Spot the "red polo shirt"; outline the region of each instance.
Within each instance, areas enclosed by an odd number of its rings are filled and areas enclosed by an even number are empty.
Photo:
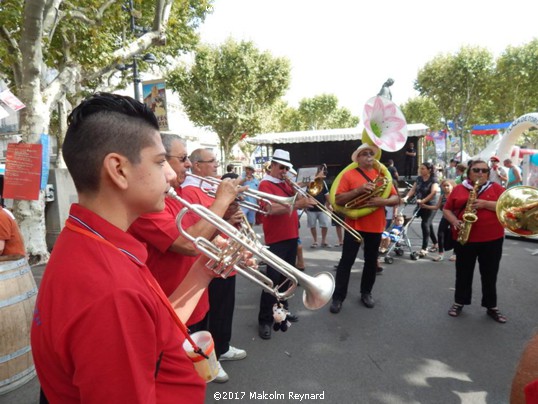
[[[144,271],[151,276],[144,262],[147,254],[144,246],[129,234],[124,232],[80,205],[74,204],[71,208],[68,223],[93,232],[114,245],[112,246],[65,227],[58,237],[39,289],[31,332],[32,352],[41,386],[50,403],[86,403],[204,403],[205,383],[198,375],[182,347],[184,337],[161,300],[149,286],[143,275]]]
[[[476,213],[478,218],[477,222],[472,225],[469,237],[468,242],[484,242],[498,239],[504,237],[504,229],[497,218],[496,212],[486,209],[479,209]],[[450,210],[461,220],[465,211],[465,207],[469,198],[469,190],[461,184],[455,187],[450,194],[445,204],[443,209]],[[500,196],[505,190],[502,186],[496,183],[491,183],[491,186],[478,195],[477,199],[481,199],[489,201],[497,201]],[[452,227],[452,237],[457,240],[458,231]]]
[[[356,219],[354,219],[347,217],[345,219],[346,223],[356,230],[373,233],[381,233],[384,231],[386,224],[385,210],[381,207],[367,215]],[[355,169],[351,169],[343,174],[337,188],[336,193],[338,195],[359,187],[368,182],[364,176]],[[379,172],[373,168],[369,170],[362,170],[371,180],[373,180],[378,176]],[[397,194],[397,190],[392,185],[390,196]]]
[[[297,211],[294,209],[291,214],[271,215],[265,216],[263,220],[263,227],[265,242],[267,244],[271,244],[282,241],[298,238],[298,218]],[[266,179],[264,179],[260,182],[259,191],[279,196],[288,197],[292,196],[296,193],[286,182],[276,183]]]
[[[129,227],[129,232],[146,245],[148,253],[146,264],[167,296],[171,295],[185,277],[198,256],[188,256],[169,251],[170,247],[180,234],[176,224],[176,217],[184,206],[177,200],[170,198],[165,199],[165,209],[161,212],[142,215]],[[191,325],[201,321],[210,309],[207,288],[186,324]],[[196,222],[194,216],[186,213],[181,224],[185,230]],[[181,188],[175,191],[181,196]]]

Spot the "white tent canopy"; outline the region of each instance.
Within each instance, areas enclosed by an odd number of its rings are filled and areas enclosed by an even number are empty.
[[[299,143],[322,142],[344,141],[353,140],[361,140],[363,128],[361,124],[359,127],[354,128],[332,129],[301,131],[292,132],[270,133],[261,134],[254,137],[245,139],[247,143],[258,145],[276,144]],[[407,125],[408,132],[408,136],[425,136],[428,132],[428,127],[421,123]]]

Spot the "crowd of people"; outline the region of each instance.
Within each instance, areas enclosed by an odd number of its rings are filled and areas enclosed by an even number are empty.
[[[218,363],[214,381],[224,383],[230,378],[220,362],[246,358],[246,350],[232,346],[236,279],[232,266],[225,277],[210,269],[216,263],[200,252],[191,240],[207,239],[223,249],[233,243],[218,228],[184,206],[200,205],[234,228],[257,225],[256,213],[240,206],[243,192],[251,188],[283,199],[295,196],[297,189],[287,176],[293,168],[290,152],[276,148],[262,177],[256,179],[254,167],[246,166],[242,175],[233,174],[233,166],[217,182],[219,162],[211,150],[200,148],[190,152],[179,136],[160,134],[156,117],[144,104],[124,96],[102,93],[90,97],[72,111],[62,151],[80,200],[71,207],[69,218],[55,245],[41,283],[35,309],[31,335],[33,356],[42,391],[42,401],[69,403],[88,402],[203,403],[205,395],[205,381],[200,378],[182,345],[191,344],[202,360],[207,360],[190,336],[192,332],[210,330]],[[439,252],[434,261],[442,261],[444,252],[454,249],[455,269],[455,295],[448,314],[456,318],[471,301],[473,273],[478,260],[482,284],[482,305],[492,319],[502,324],[508,321],[497,306],[496,281],[500,266],[504,230],[495,216],[495,204],[504,188],[491,178],[494,171],[501,181],[517,183],[518,175],[498,171],[482,159],[469,162],[459,183],[454,179],[438,180],[430,163],[421,163],[416,183],[403,199],[404,204],[415,195],[417,199],[417,217],[421,217],[422,243],[420,253]],[[360,244],[349,232],[339,233],[341,255],[336,268],[335,288],[328,311],[338,315],[350,289],[350,272],[361,246],[365,250],[360,286],[360,303],[370,310],[375,307],[373,289],[379,269],[380,250],[395,242],[405,223],[397,208],[402,203],[396,184],[388,182],[385,195],[375,194],[375,179],[381,174],[375,158],[379,150],[375,145],[362,144],[350,155],[357,168],[344,172],[336,186],[335,203],[340,206],[364,197],[359,209],[368,209],[368,215],[345,218],[346,223],[363,237]],[[321,168],[319,199],[301,193],[290,206],[262,201],[261,229],[267,250],[291,266],[297,266],[299,243],[299,211],[306,210],[313,245],[318,245],[316,225],[321,227],[321,246],[327,246],[328,219],[314,209],[321,204],[332,210]],[[259,299],[258,334],[262,340],[270,340],[275,326],[274,310],[277,305],[285,312],[284,323],[300,321],[289,305],[264,289]],[[472,210],[479,220],[471,226],[466,243],[454,242],[468,224],[462,215]],[[266,274],[276,286],[288,287],[279,269],[267,264]],[[444,214],[436,233],[432,227],[433,215],[440,210]],[[256,267],[256,263],[249,253],[242,253],[241,262]],[[415,161],[414,146],[405,152]],[[457,175],[459,163],[455,161],[453,175]],[[19,257],[21,250],[14,249],[10,254]],[[387,229],[387,211],[392,215]],[[10,244],[5,242],[5,255]]]

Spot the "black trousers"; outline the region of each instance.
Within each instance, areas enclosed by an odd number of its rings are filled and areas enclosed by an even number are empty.
[[[445,251],[449,251],[453,249],[454,241],[452,240],[450,223],[443,217],[439,223],[437,235],[439,248],[439,253],[443,253]]]
[[[418,210],[417,218],[418,216],[422,219],[421,223],[422,237],[422,249],[426,249],[428,245],[428,239],[431,238],[433,244],[437,244],[438,242],[433,226],[433,220],[437,211],[422,208]]]
[[[219,356],[229,350],[232,331],[232,326],[235,301],[236,276],[232,276],[225,279],[221,278],[216,278],[212,280],[208,288],[209,294],[209,300],[210,308],[208,314],[208,330],[212,335],[215,346],[215,352],[218,360]]]
[[[406,158],[405,163],[405,175],[406,177],[410,177],[414,175],[417,175],[417,172],[414,158]]]
[[[345,232],[341,258],[338,265],[337,270],[335,284],[335,290],[333,294],[333,300],[344,301],[346,297],[349,283],[351,269],[356,259],[361,244],[363,245],[365,262],[363,268],[361,280],[360,293],[371,293],[374,284],[376,279],[378,252],[381,240],[381,233],[377,233],[359,232],[363,238],[363,242],[360,244],[347,232]]]
[[[475,264],[478,259],[482,288],[482,297],[481,306],[488,308],[492,308],[497,306],[497,298],[496,285],[502,252],[504,237],[496,240],[485,242],[470,242],[462,246],[461,244],[455,242],[456,264],[455,303],[463,305],[467,305],[471,304],[472,296],[472,287]]]
[[[298,239],[295,238],[268,245],[270,251],[285,261],[292,266],[295,267],[296,257],[297,253]],[[262,291],[260,301],[260,306],[258,318],[259,324],[273,324],[273,305],[278,301],[272,294]],[[273,268],[268,265],[267,268],[267,275],[273,282],[275,286],[280,284],[286,280],[284,276]],[[290,286],[288,281],[283,286],[280,291],[284,291]],[[287,302],[283,302],[284,307],[288,307]]]

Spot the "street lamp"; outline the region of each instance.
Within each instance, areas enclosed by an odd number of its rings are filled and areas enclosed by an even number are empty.
[[[139,59],[139,56],[133,56],[133,62],[129,64],[120,64],[116,65],[116,69],[121,71],[125,71],[129,69],[133,69],[134,98],[138,101],[140,101],[140,85],[141,81],[139,75],[137,59]],[[151,64],[156,63],[157,59],[153,54],[147,53],[140,59],[143,61]]]

